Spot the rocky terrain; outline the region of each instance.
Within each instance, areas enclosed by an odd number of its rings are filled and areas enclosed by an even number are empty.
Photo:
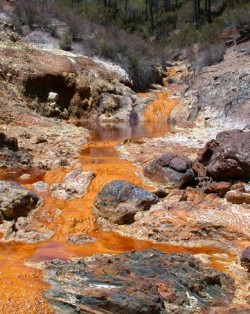
[[[40,51],[23,42],[8,23],[0,22],[0,221],[1,243],[5,245],[1,262],[6,272],[1,292],[0,312],[6,313],[38,313],[247,313],[249,309],[250,228],[249,224],[250,204],[250,111],[249,89],[250,68],[249,42],[229,48],[222,63],[203,69],[200,74],[193,75],[188,66],[181,63],[169,64],[163,86],[157,85],[145,94],[138,95],[133,92],[129,78],[116,68],[86,57],[60,51]],[[110,128],[121,120],[129,121],[131,129],[136,130],[140,121],[169,121],[173,123],[168,134],[160,137],[135,139],[131,130],[131,137],[120,142],[119,131],[109,140],[89,141],[90,133],[86,128],[76,126],[78,119],[91,119]],[[25,285],[23,278],[15,277],[16,291],[11,304],[12,287],[8,282],[13,274],[7,272],[9,259],[13,259],[15,272],[35,279],[34,290]],[[140,252],[142,248],[151,248],[161,244],[162,251],[195,249],[195,256],[174,253],[168,254],[152,249]],[[32,274],[22,265],[29,260],[35,260],[36,267],[41,266],[42,274],[30,267]],[[43,277],[50,285],[40,284]],[[87,258],[72,259],[88,255],[93,255]],[[29,302],[21,292],[27,293]]]

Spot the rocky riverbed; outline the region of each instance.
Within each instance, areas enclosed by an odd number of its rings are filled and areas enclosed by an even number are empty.
[[[244,313],[249,312],[249,252],[250,176],[249,85],[249,43],[228,49],[223,63],[205,69],[197,76],[193,76],[187,65],[176,63],[167,69],[163,86],[158,86],[144,94],[135,95],[123,75],[109,71],[94,60],[60,51],[56,53],[37,50],[23,43],[7,23],[1,23],[0,80],[0,216],[2,279],[0,313]],[[90,131],[80,125],[79,118],[95,119],[92,140]],[[229,63],[235,55],[239,61],[234,69]],[[125,131],[119,125],[121,119],[125,120]],[[217,123],[218,112],[223,123]],[[166,125],[166,119],[176,124]],[[219,93],[223,85],[223,96]],[[228,84],[230,92],[225,92]],[[152,122],[143,124],[146,119]]]

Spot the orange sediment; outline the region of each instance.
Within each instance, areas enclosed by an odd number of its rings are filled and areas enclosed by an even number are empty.
[[[147,121],[155,122],[158,121],[167,121],[167,120],[173,109],[178,103],[178,99],[169,98],[171,92],[167,91],[164,91],[155,93],[156,98],[146,109],[143,116],[145,117]]]

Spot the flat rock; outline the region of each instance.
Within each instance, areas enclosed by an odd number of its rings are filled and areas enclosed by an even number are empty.
[[[138,187],[127,181],[123,180],[115,180],[110,183],[104,186],[102,190],[98,194],[95,199],[94,204],[94,211],[96,215],[105,219],[113,223],[120,224],[130,224],[134,221],[134,217],[137,212],[144,211],[149,209],[151,205],[156,203],[158,199],[156,195],[149,192]]]
[[[209,185],[205,187],[204,192],[207,193],[215,193],[219,195],[220,197],[224,197],[226,193],[230,190],[231,186],[231,183],[227,182],[226,182],[220,181],[222,182],[214,182]]]
[[[86,193],[89,186],[95,175],[93,172],[83,172],[82,170],[78,169],[71,172],[66,175],[63,181],[63,183],[57,184],[52,184],[50,188],[51,191],[53,196],[59,199],[65,199],[80,198]]]
[[[53,286],[45,294],[52,306],[63,313],[78,313],[79,309],[88,311],[92,313],[124,313],[129,314],[142,313],[146,314],[175,313],[182,314],[198,312],[202,314],[216,306],[218,312],[228,306],[232,299],[234,291],[234,282],[228,275],[210,268],[188,254],[181,255],[176,253],[166,254],[156,250],[148,250],[140,252],[133,252],[116,255],[96,255],[92,257],[67,262],[56,260],[45,264],[45,279]]]
[[[36,209],[40,204],[40,198],[34,193],[28,189],[15,182],[3,180],[0,180],[0,210],[5,219],[9,220],[16,219],[21,216],[26,216],[32,210]]]
[[[250,204],[250,192],[244,192],[236,190],[233,190],[226,193],[226,197],[227,201],[228,201],[234,204],[241,204],[245,203],[246,204]]]
[[[88,234],[75,234],[73,235],[68,235],[67,238],[67,242],[68,242],[75,245],[82,245],[86,243],[92,243],[96,241],[96,239],[87,235]]]
[[[143,171],[144,175],[152,181],[157,183],[166,188],[180,188],[188,182],[193,179],[194,175],[192,168],[191,170],[192,162],[189,158],[182,155],[171,153],[167,153],[154,160],[145,167]]]

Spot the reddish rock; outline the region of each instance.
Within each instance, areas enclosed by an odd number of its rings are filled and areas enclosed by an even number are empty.
[[[227,201],[228,201],[234,204],[241,204],[245,203],[246,204],[250,204],[250,193],[248,192],[242,192],[238,190],[233,190],[226,193],[226,197]]]
[[[225,131],[220,133],[216,136],[216,140],[212,140],[206,144],[204,149],[199,156],[199,160],[202,164],[206,166],[208,175],[217,180],[226,179],[250,179],[250,132],[248,131],[243,132],[242,130],[233,130],[229,131]]]
[[[144,175],[151,180],[165,187],[172,188],[180,188],[188,182],[193,179],[194,175],[192,168],[191,170],[192,162],[189,158],[182,155],[171,153],[167,153],[154,160],[145,167],[143,171]]]
[[[245,268],[250,272],[250,246],[249,246],[245,248],[242,253],[240,258],[241,266]]]
[[[222,182],[214,182],[205,188],[204,192],[207,193],[215,193],[219,195],[220,197],[224,197],[226,193],[230,190],[231,186],[231,183],[227,182],[220,181]]]

